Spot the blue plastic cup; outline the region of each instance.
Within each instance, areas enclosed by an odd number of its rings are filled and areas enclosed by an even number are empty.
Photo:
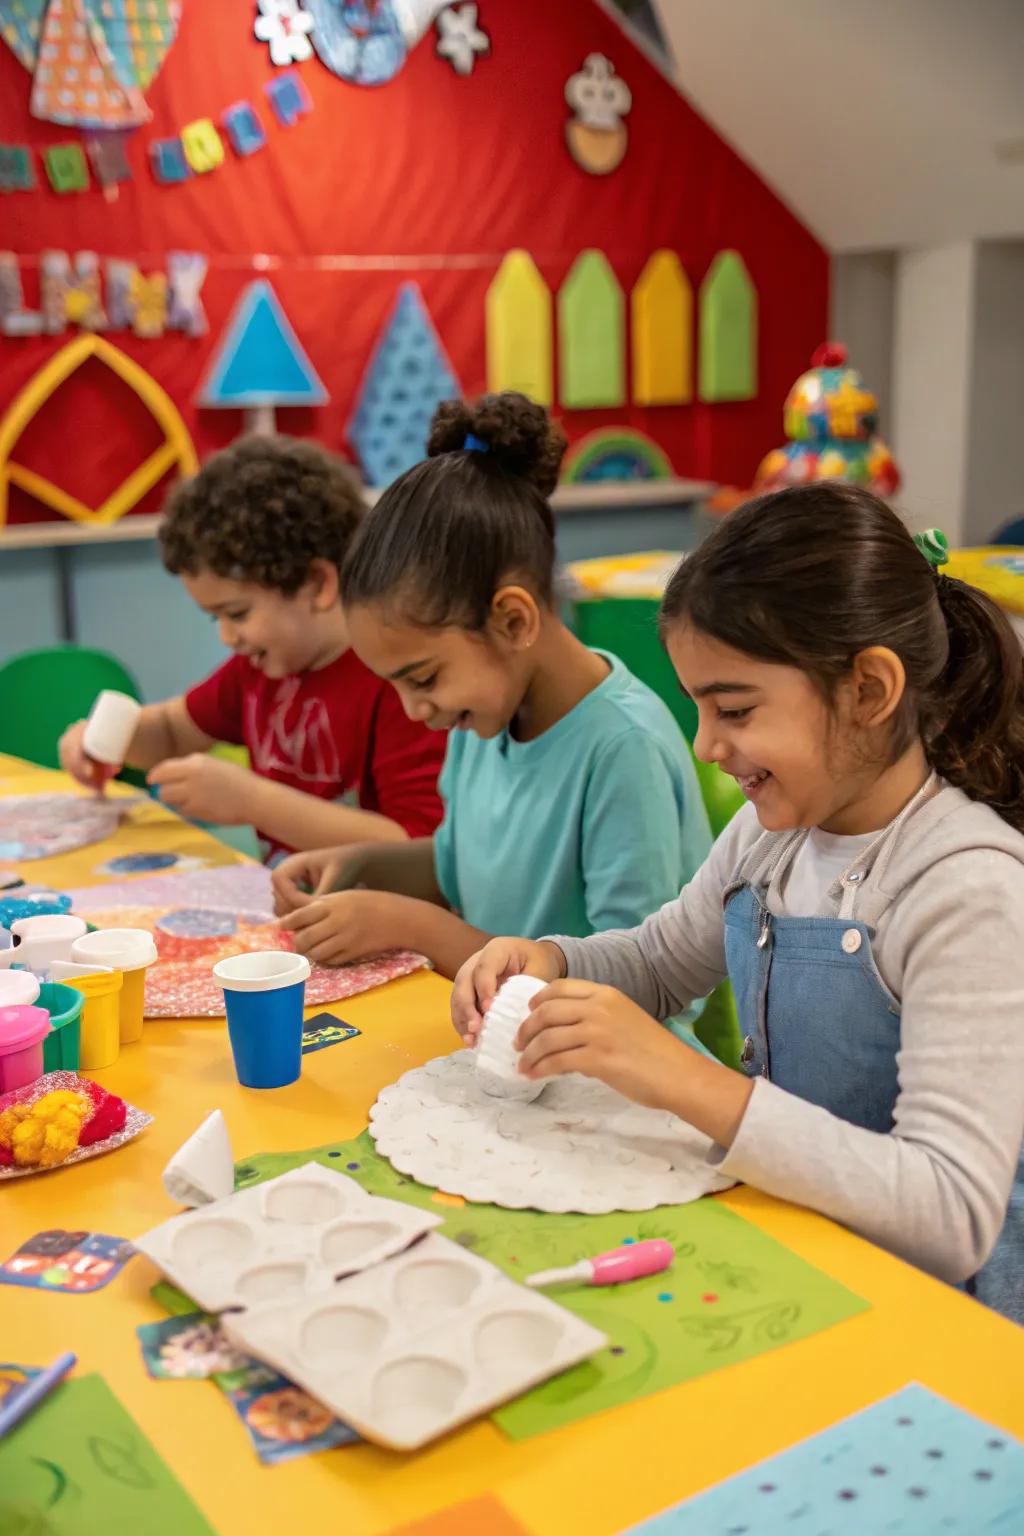
[[[218,962],[212,969],[224,992],[228,1028],[237,1076],[243,1086],[264,1089],[277,1088],[297,1081],[300,1077],[305,983],[311,972],[307,958],[290,952],[267,951],[240,954]]]

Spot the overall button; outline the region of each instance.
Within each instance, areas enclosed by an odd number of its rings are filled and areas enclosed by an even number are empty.
[[[842,935],[841,946],[845,953],[851,955],[856,954],[860,949],[862,945],[862,935],[858,929],[849,929]]]
[[[741,1056],[741,1060],[745,1065],[752,1061],[754,1054],[754,1042],[752,1036],[748,1035],[744,1039]]]

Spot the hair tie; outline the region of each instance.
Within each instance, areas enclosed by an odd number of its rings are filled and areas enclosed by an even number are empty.
[[[947,538],[939,528],[932,528],[913,534],[913,540],[919,551],[936,573],[937,571],[949,562],[949,547]]]
[[[489,444],[479,437],[472,433],[467,433],[464,442],[463,447],[464,451],[485,454],[489,452]]]

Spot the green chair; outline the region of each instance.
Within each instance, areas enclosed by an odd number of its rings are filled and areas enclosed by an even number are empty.
[[[657,625],[659,602],[653,598],[586,597],[572,603],[569,621],[577,637],[587,646],[608,651],[620,658],[633,674],[648,685],[666,704],[689,742],[693,741],[697,727],[697,710],[692,700],[682,693],[672,665],[660,641]]]
[[[104,689],[118,690],[136,699],[142,698],[136,680],[115,657],[98,650],[68,644],[17,655],[0,667],[0,752],[8,753],[49,768],[59,768],[58,741],[68,725],[87,715],[98,693]]]

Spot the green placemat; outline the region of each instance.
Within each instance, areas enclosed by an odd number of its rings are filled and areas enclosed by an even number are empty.
[[[0,1534],[9,1536],[140,1536],[217,1536],[195,1504],[99,1374],[89,1374],[66,1381],[0,1442]]]
[[[633,1240],[664,1237],[676,1247],[676,1263],[665,1273],[615,1287],[572,1286],[552,1289],[548,1294],[608,1335],[611,1344],[598,1355],[498,1410],[493,1417],[513,1439],[526,1438],[799,1340],[866,1310],[869,1304],[713,1199],[641,1213],[598,1216],[553,1215],[458,1202],[405,1178],[376,1153],[368,1132],[356,1139],[302,1152],[253,1156],[236,1167],[236,1187],[245,1188],[313,1161],[352,1177],[370,1193],[448,1212],[440,1231],[519,1280],[538,1270],[569,1264]]]

